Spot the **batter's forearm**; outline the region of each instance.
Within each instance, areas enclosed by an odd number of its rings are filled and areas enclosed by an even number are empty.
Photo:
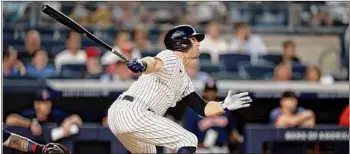
[[[225,112],[221,105],[222,103],[223,102],[210,101],[210,103],[209,101],[205,107],[205,113],[206,117],[213,117],[221,115],[225,113]]]
[[[145,62],[147,66],[145,71],[142,73],[148,74],[160,71],[163,65],[163,64],[160,60],[153,57],[144,57],[146,58],[142,58],[141,61]]]

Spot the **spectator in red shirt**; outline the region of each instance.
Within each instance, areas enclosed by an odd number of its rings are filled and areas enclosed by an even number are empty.
[[[86,48],[86,53],[87,59],[86,66],[87,70],[86,75],[85,77],[89,79],[100,79],[100,77],[104,74],[102,64],[101,66],[100,59],[100,51],[97,47],[91,46]]]
[[[349,105],[346,107],[345,108],[340,117],[339,123],[340,127],[350,128],[349,127]]]

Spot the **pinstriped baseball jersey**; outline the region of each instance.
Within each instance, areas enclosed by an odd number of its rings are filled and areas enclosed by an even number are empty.
[[[143,103],[151,108],[156,114],[160,115],[164,115],[168,108],[176,106],[176,102],[180,101],[184,97],[194,91],[194,88],[189,76],[187,74],[183,64],[182,60],[178,59],[173,51],[169,50],[165,50],[157,54],[155,58],[159,58],[162,61],[164,66],[161,71],[149,74],[145,74],[141,75],[137,81],[133,83],[129,89],[122,94],[133,96],[138,103]]]
[[[187,146],[197,147],[198,141],[196,136],[176,123],[164,117],[163,116],[169,107],[173,107],[184,97],[194,91],[194,88],[181,60],[177,58],[174,52],[169,50],[165,50],[156,55],[156,58],[158,58],[163,62],[164,66],[161,71],[149,74],[144,74],[140,76],[138,80],[131,85],[129,89],[122,94],[111,106],[108,111],[108,124],[110,129],[127,149],[133,153],[155,153],[156,151],[155,145],[160,146],[164,146],[176,150],[182,147]],[[127,95],[133,97],[132,101],[122,99]]]

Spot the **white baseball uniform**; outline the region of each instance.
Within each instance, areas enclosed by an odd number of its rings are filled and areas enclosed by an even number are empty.
[[[176,123],[164,117],[163,116],[169,107],[174,107],[178,101],[195,90],[191,81],[185,70],[182,60],[178,59],[173,51],[169,50],[164,50],[155,56],[163,62],[164,66],[162,70],[154,73],[141,75],[138,80],[133,83],[130,88],[121,95],[111,106],[108,111],[108,123],[111,130],[128,150],[133,153],[156,153],[155,145],[167,147],[177,151],[180,147],[189,146],[197,147],[197,137]],[[134,98],[132,101],[123,99],[130,96]]]

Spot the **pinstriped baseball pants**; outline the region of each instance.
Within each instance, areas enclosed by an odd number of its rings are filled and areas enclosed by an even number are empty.
[[[132,102],[125,100],[116,100],[111,106],[108,111],[108,124],[110,129],[116,136],[124,146],[128,150],[133,153],[156,153],[156,146],[163,146],[172,149],[177,152],[179,148],[186,146],[190,146],[197,147],[198,141],[196,136],[192,133],[188,131],[176,123],[164,117],[155,114],[154,112],[147,110],[148,108],[144,105],[140,103],[136,102]]]

